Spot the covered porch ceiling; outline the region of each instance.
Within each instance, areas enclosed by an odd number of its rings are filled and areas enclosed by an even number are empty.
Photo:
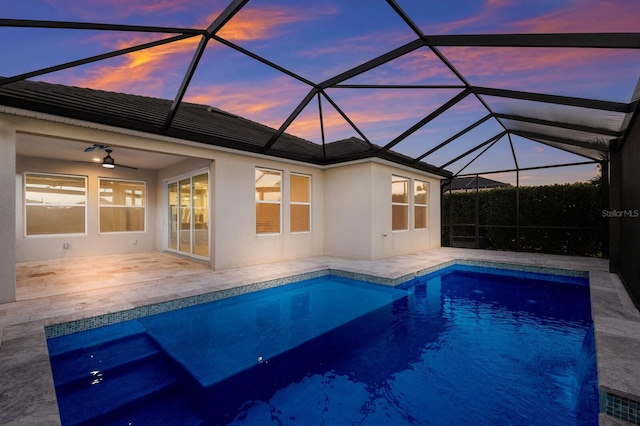
[[[45,19],[38,9],[3,11],[0,27],[3,41],[12,37],[12,50],[19,44],[22,52],[0,66],[0,104],[220,146],[323,165],[375,157],[446,176],[564,164],[592,164],[608,159],[608,152],[624,143],[629,125],[638,109],[640,65],[640,32],[636,32],[640,6],[636,1],[557,2],[551,7],[508,9],[509,2],[461,2],[459,11],[401,0],[340,2],[326,5],[295,4],[282,0],[239,0],[189,4],[163,9],[154,2],[140,0],[118,12],[99,5],[86,5],[82,13],[71,6],[56,11],[57,20]],[[6,40],[0,48],[9,50]]]

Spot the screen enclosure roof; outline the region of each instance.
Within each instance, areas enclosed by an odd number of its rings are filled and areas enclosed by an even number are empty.
[[[448,5],[405,0],[330,2],[294,2],[283,0],[157,2],[138,0],[116,7],[110,2],[92,2],[79,9],[76,2],[33,0],[44,7],[6,8],[0,14],[0,48],[4,57],[0,69],[0,104],[246,151],[322,165],[375,157],[445,176],[560,164],[589,164],[606,160],[609,150],[623,143],[638,105],[640,66],[640,34],[636,29],[640,6],[636,0],[612,2],[594,0],[522,7],[507,2],[455,1]]]

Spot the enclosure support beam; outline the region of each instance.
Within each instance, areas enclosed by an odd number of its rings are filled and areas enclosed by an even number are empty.
[[[609,165],[608,161],[602,161],[600,164],[600,168],[601,204],[603,210],[609,210]],[[601,227],[602,231],[602,258],[609,258],[609,228],[605,219],[602,219],[602,223]]]
[[[474,225],[475,245],[476,249],[480,249],[479,230],[479,177],[477,174],[475,177],[476,182],[475,193],[476,193],[475,200],[475,227]]]
[[[609,197],[609,208],[612,210],[621,210],[621,193],[622,171],[622,156],[621,151],[612,151],[610,154],[610,174]],[[609,230],[609,259],[610,257],[609,271],[613,273],[620,273],[621,249],[621,219],[617,217],[607,218]]]

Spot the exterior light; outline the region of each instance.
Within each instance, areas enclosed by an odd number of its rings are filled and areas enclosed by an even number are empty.
[[[115,167],[115,163],[114,159],[110,156],[110,153],[113,151],[109,149],[106,149],[107,155],[104,157],[102,165],[105,168],[109,168],[111,169]]]

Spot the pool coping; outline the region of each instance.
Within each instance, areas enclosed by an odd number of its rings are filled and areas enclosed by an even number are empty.
[[[493,262],[456,259],[426,268],[394,278],[387,278],[375,275],[352,272],[340,269],[329,268],[297,274],[282,278],[278,278],[196,295],[178,298],[173,300],[145,305],[125,310],[44,326],[46,339],[52,338],[157,314],[249,293],[290,284],[309,279],[330,275],[358,280],[381,285],[396,287],[415,278],[427,275],[454,265],[460,265],[486,267],[513,271],[542,273],[550,275],[588,277],[588,273],[583,271]]]

